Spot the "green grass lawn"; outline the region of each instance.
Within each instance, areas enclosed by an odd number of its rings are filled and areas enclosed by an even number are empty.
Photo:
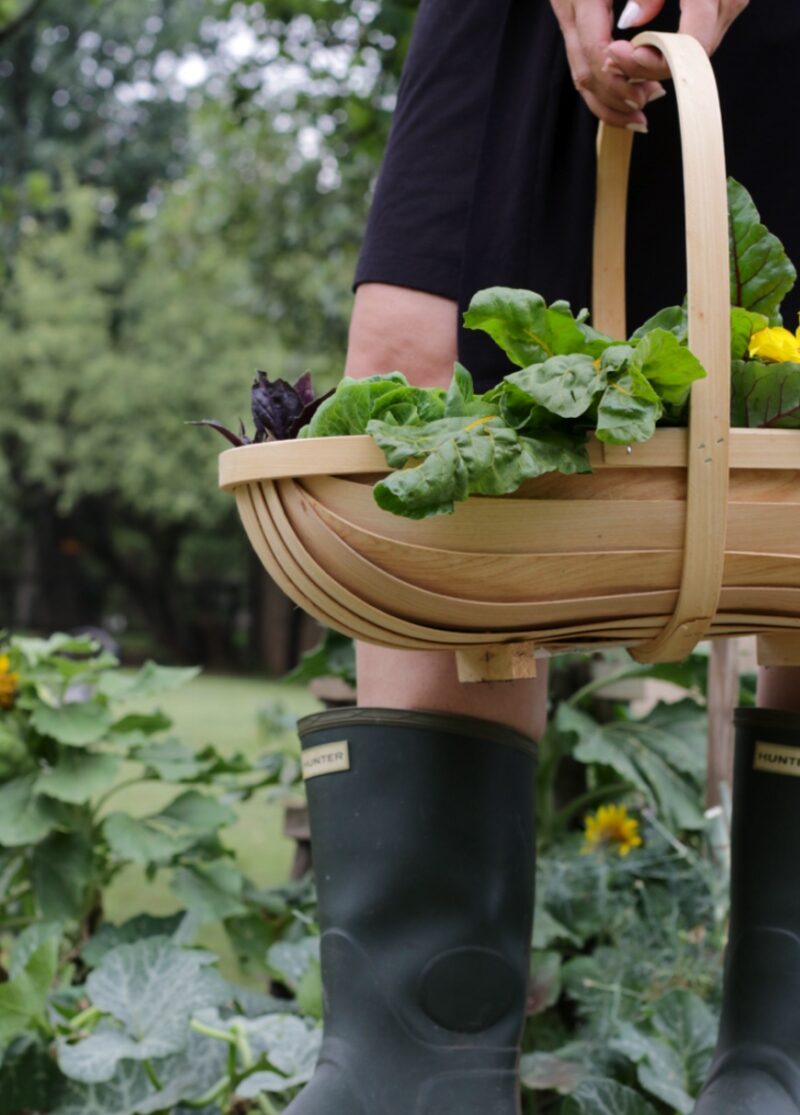
[[[174,735],[197,748],[211,742],[223,753],[243,752],[252,757],[271,747],[300,747],[293,730],[265,730],[259,723],[258,713],[265,706],[277,707],[292,718],[320,709],[319,703],[304,688],[285,686],[259,679],[203,674],[182,688],[153,700],[153,704],[162,709],[174,722]],[[282,835],[283,798],[267,802],[263,793],[255,800],[238,806],[239,818],[236,824],[224,830],[223,841],[235,851],[238,865],[259,886],[275,885],[288,879],[294,845]],[[106,894],[105,914],[110,921],[119,922],[140,913],[163,914],[175,911],[179,905],[171,893],[165,871],[149,882],[140,868],[130,867],[120,874]],[[109,810],[124,809],[138,816],[158,810],[179,792],[157,783],[145,783],[121,790],[109,803]],[[234,979],[239,975],[223,929],[210,926],[203,932],[203,943],[222,955],[222,969]],[[139,711],[146,710],[139,702]]]

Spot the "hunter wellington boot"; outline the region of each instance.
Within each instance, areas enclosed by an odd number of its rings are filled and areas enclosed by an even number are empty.
[[[377,709],[346,709],[315,714],[300,722],[319,908],[324,999],[324,1039],[315,1075],[285,1115],[518,1115],[517,1068],[527,992],[535,862],[533,813],[534,743],[503,725],[459,716]]]
[[[737,731],[733,799],[731,918],[719,1038],[710,1073],[693,1115],[800,1115],[800,713],[763,709],[739,709],[735,718]]]

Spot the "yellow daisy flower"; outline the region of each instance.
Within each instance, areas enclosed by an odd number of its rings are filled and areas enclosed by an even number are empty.
[[[643,841],[639,834],[639,822],[635,818],[629,817],[625,805],[606,805],[600,807],[596,814],[585,816],[585,838],[584,853],[602,850],[615,851],[621,856],[627,856],[633,848],[642,845]]]
[[[19,677],[18,673],[11,670],[10,665],[10,657],[7,655],[0,655],[0,708],[11,708],[16,697]]]
[[[800,363],[800,327],[794,335],[788,330],[782,327],[774,327],[761,330],[753,334],[750,340],[748,350],[751,357],[778,362],[791,362]]]

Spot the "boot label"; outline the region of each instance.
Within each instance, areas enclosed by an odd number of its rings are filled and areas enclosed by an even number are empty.
[[[312,747],[302,752],[302,764],[303,776],[305,780],[322,775],[350,770],[349,744],[347,740],[342,740]]]
[[[754,764],[754,769],[790,776],[800,777],[800,748],[758,741],[756,745]]]

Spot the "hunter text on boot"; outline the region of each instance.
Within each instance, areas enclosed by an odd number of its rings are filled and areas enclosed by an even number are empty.
[[[800,749],[796,747],[790,747],[772,743],[758,742],[756,746],[754,764],[754,769],[764,771],[796,777],[800,777]]]
[[[305,780],[322,775],[350,770],[349,742],[345,740],[316,746],[309,748],[302,753],[302,762],[303,776]]]

